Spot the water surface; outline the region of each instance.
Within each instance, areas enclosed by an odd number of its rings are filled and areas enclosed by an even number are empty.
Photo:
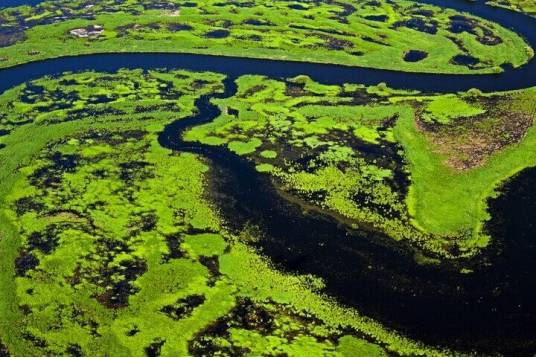
[[[19,6],[23,5],[27,5],[34,6],[46,0],[3,0],[1,1],[0,2],[0,9],[3,8]]]

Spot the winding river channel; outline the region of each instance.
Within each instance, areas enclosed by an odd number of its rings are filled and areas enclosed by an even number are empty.
[[[236,93],[235,79],[242,74],[261,74],[276,78],[305,74],[322,83],[341,84],[347,82],[370,84],[385,82],[391,87],[413,89],[428,92],[455,92],[475,87],[485,91],[501,91],[536,86],[536,60],[519,69],[507,68],[504,73],[493,75],[448,75],[408,73],[331,65],[197,55],[159,54],[101,54],[77,57],[68,57],[27,64],[0,71],[0,92],[29,80],[66,71],[94,70],[113,71],[122,68],[178,68],[213,71],[227,74],[224,93],[201,97],[197,102],[198,115],[169,124],[159,138],[161,145],[176,150],[194,152],[207,157],[212,163],[213,189],[216,201],[232,229],[239,229],[249,222],[258,225],[264,234],[256,246],[282,269],[293,272],[315,274],[325,279],[327,292],[344,304],[350,306],[390,327],[424,342],[491,356],[499,352],[509,356],[533,356],[536,350],[536,223],[536,170],[530,168],[519,174],[503,187],[504,195],[490,201],[490,211],[493,217],[486,229],[496,238],[484,257],[490,264],[478,265],[474,274],[463,275],[446,266],[422,266],[415,263],[410,249],[378,234],[367,232],[350,232],[329,218],[313,214],[306,214],[278,194],[267,176],[257,173],[251,164],[223,148],[181,141],[181,133],[192,126],[209,122],[219,115],[219,109],[209,101],[213,98],[225,98]],[[525,37],[536,49],[536,19],[506,10],[488,7],[482,3],[473,3],[455,0],[418,0],[424,3],[444,5],[497,22]],[[24,1],[12,0],[8,4],[19,4]]]

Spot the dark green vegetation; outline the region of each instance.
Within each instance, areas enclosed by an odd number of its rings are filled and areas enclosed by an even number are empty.
[[[216,0],[199,2],[172,1],[165,3],[139,0],[133,1],[108,1],[79,0],[46,2],[36,7],[23,7],[0,10],[0,66],[5,67],[36,60],[60,56],[108,52],[177,52],[321,62],[418,72],[473,73],[489,73],[502,71],[500,65],[511,64],[516,67],[526,63],[533,55],[533,51],[520,37],[496,24],[454,11],[406,1],[389,2],[385,1],[353,2],[343,0],[299,2],[277,1],[239,1],[227,2]]]
[[[536,144],[536,133],[532,128],[534,90],[488,95],[484,95],[475,90],[455,95],[429,96],[391,90],[384,85],[370,87],[348,84],[342,87],[320,85],[303,76],[284,82],[257,76],[243,76],[238,81],[239,90],[235,97],[216,101],[224,113],[212,123],[196,127],[186,134],[186,139],[213,145],[226,145],[229,149],[254,161],[259,171],[271,174],[283,195],[302,204],[307,209],[320,210],[336,217],[349,226],[379,230],[398,240],[408,240],[429,254],[451,258],[473,256],[488,244],[489,238],[480,228],[487,217],[485,201],[500,182],[523,168],[534,164],[536,157],[532,153]]]
[[[212,73],[123,71],[113,74],[89,72],[42,79],[14,88],[0,96],[2,134],[0,156],[2,166],[0,196],[2,200],[0,254],[0,326],[1,348],[15,356],[69,355],[74,356],[165,356],[233,354],[240,353],[301,356],[322,355],[357,356],[416,355],[437,356],[453,354],[426,347],[385,330],[375,322],[359,316],[355,310],[340,307],[320,294],[324,283],[314,276],[290,276],[278,272],[246,245],[252,233],[230,234],[213,206],[205,183],[211,178],[209,164],[194,154],[173,152],[161,147],[155,139],[165,124],[192,114],[196,97],[222,90],[222,75]],[[393,143],[394,135],[389,122],[374,130],[382,120],[373,118],[393,116],[399,107],[353,109],[372,118],[369,123],[356,125],[352,134],[369,143]],[[255,107],[272,110],[257,90],[246,93],[249,84],[266,83],[276,95],[286,84],[254,77],[240,78],[241,92],[232,102],[242,118],[241,102],[247,98],[258,101]],[[314,93],[324,93],[333,101],[339,100],[340,88],[323,86],[304,80],[305,101],[315,102]],[[368,178],[387,190],[391,169],[379,169],[355,157],[349,164],[370,168]],[[288,156],[276,143],[260,151],[259,156],[275,165],[277,158]],[[232,149],[251,154],[265,143],[231,144]],[[356,155],[343,147],[333,149],[333,160]],[[315,126],[308,122],[304,130],[318,135],[322,122]],[[367,95],[380,98],[386,92],[381,88],[372,88]],[[351,85],[345,89],[352,93],[364,93],[366,89]],[[261,124],[267,122],[252,111]],[[288,98],[297,105],[301,98]],[[355,99],[348,97],[349,107]],[[283,92],[275,100],[283,100]]]

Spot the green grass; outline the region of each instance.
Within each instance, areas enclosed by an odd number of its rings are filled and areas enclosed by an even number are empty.
[[[88,10],[78,5],[80,1],[45,3],[36,8],[24,7],[0,11],[7,27],[18,28],[17,11],[19,16],[28,20],[29,29],[24,31],[25,38],[9,46],[0,48],[0,67],[7,67],[27,62],[69,55],[115,52],[163,52],[192,53],[314,62],[335,63],[344,65],[391,69],[414,72],[449,73],[500,73],[502,64],[509,63],[516,67],[524,64],[533,56],[533,52],[522,39],[511,31],[482,19],[473,18],[477,25],[474,35],[468,33],[454,34],[449,31],[450,17],[457,12],[426,5],[418,5],[410,1],[382,2],[377,6],[366,3],[359,4],[348,2],[306,4],[304,9],[292,9],[286,1],[271,2],[269,6],[258,0],[253,6],[241,7],[240,1],[226,4],[216,0],[200,3],[195,7],[181,6],[180,2],[171,2],[167,10],[152,9],[149,3],[139,0],[116,4],[110,0],[100,2]],[[415,18],[431,26],[430,17],[417,14],[416,10],[431,10],[437,25],[437,33],[433,34],[406,27],[404,22]],[[68,33],[73,29],[85,27],[91,24],[104,25],[104,33],[95,38],[77,38]],[[473,68],[451,63],[451,58],[463,54],[481,59],[481,63]],[[420,50],[428,53],[428,58],[416,63],[403,61],[408,50]],[[484,44],[484,30],[489,31],[501,42],[493,45]],[[224,38],[207,38],[206,34],[213,31],[227,31],[228,36]],[[367,16],[386,15],[386,22],[367,20]],[[52,18],[61,14],[68,18],[49,24]],[[95,20],[84,20],[80,16],[94,14]],[[462,46],[457,45],[447,37],[455,38]]]
[[[488,218],[486,199],[494,195],[494,190],[504,181],[523,169],[536,165],[535,147],[536,143],[536,132],[534,126],[528,131],[522,141],[493,154],[484,165],[461,172],[445,166],[445,157],[437,153],[433,146],[417,129],[412,115],[409,111],[407,115],[402,117],[395,128],[395,135],[405,148],[406,155],[410,163],[412,175],[412,183],[407,201],[408,205],[417,225],[430,232],[455,238],[458,233],[473,238],[464,240],[462,246],[467,252],[487,245],[489,237],[481,232],[483,224]],[[530,99],[535,93],[534,89],[511,93],[514,97],[512,106],[520,111],[530,109]]]
[[[453,118],[455,119],[474,116],[486,112],[481,108],[473,105],[453,94],[449,96],[440,96],[432,99],[427,105],[424,110],[425,110],[424,119],[430,122],[436,122],[442,124],[449,124]]]

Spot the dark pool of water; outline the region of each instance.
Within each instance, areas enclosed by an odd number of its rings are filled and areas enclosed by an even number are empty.
[[[369,16],[365,16],[365,19],[372,21],[380,22],[384,22],[388,20],[390,18],[386,15],[367,15]]]
[[[18,6],[25,5],[29,5],[34,6],[46,0],[0,0],[0,9],[2,8]]]
[[[211,31],[205,34],[205,36],[206,38],[217,39],[225,38],[229,36],[230,34],[231,33],[227,30],[219,29],[221,30],[217,30]]]
[[[291,4],[287,6],[291,9],[298,10],[307,10],[307,7],[303,6],[299,4]]]
[[[457,65],[461,65],[471,67],[476,65],[481,62],[480,61],[479,59],[472,56],[466,55],[455,55],[451,60],[451,62]]]
[[[438,30],[437,29],[437,22],[430,22],[420,18],[411,18],[411,19],[400,21],[394,24],[395,29],[397,27],[404,26],[411,29],[418,31],[423,32],[430,34],[436,34]]]
[[[428,56],[428,53],[423,51],[415,50],[409,50],[404,56],[404,60],[407,62],[416,62],[420,61],[424,59]]]
[[[475,26],[467,17],[458,15],[455,15],[450,17],[451,23],[449,30],[450,32],[454,33],[459,34],[463,32],[474,33],[474,30]]]

